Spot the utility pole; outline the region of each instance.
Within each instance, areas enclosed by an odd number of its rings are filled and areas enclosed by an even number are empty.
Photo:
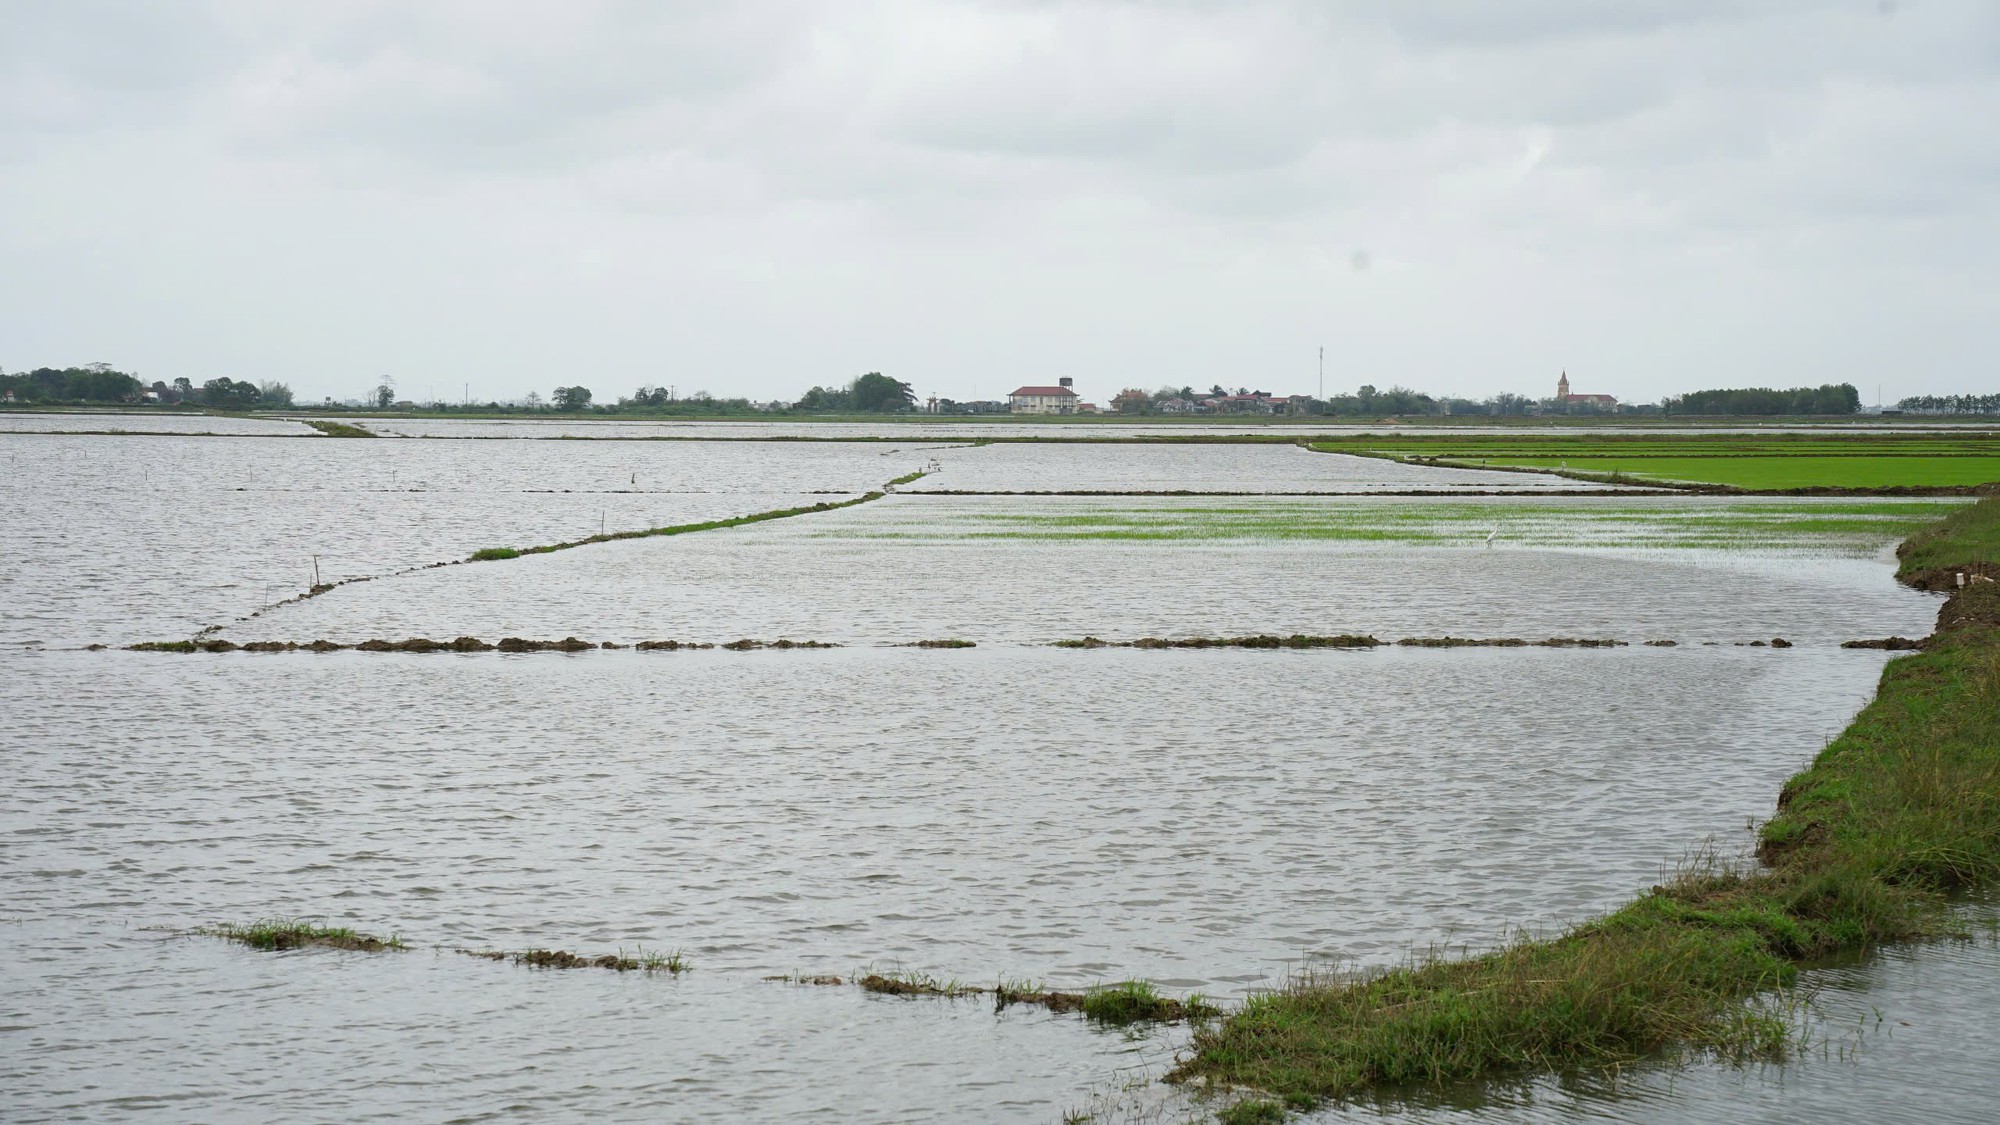
[[[1324,399],[1324,346],[1319,346],[1318,374],[1318,397],[1323,403]]]

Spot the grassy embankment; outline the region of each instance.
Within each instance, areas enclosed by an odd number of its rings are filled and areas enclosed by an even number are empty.
[[[474,562],[513,559],[525,555],[549,553],[589,545],[613,541],[675,535],[726,528],[813,513],[837,510],[877,500],[885,495],[885,490],[875,490],[844,501],[819,503],[795,508],[772,510],[704,522],[604,533],[573,541],[522,548],[500,547],[482,548],[463,561]],[[921,470],[906,474],[888,482],[885,488],[889,489],[918,480],[926,474]]]
[[[1522,939],[1482,956],[1421,961],[1364,979],[1305,979],[1248,1003],[1238,1014],[1196,1034],[1190,1055],[1171,1076],[1259,1091],[1225,1115],[1248,1122],[1372,1088],[1473,1079],[1502,1073],[1621,1063],[1674,1047],[1764,1058],[1784,1053],[1791,1037],[1785,1020],[1744,1000],[1793,981],[1801,962],[1884,943],[1950,933],[1944,894],[2000,876],[2000,582],[1973,580],[1947,604],[1924,652],[1888,663],[1875,700],[1780,794],[1778,814],[1762,828],[1761,867],[1688,871],[1611,914],[1547,940]],[[2000,553],[2000,499],[1985,499],[1906,541],[1899,577],[1915,585],[1956,587],[1956,572],[1995,572]]]
[[[807,506],[754,513],[746,515],[696,523],[604,533],[577,540],[522,548],[497,547],[480,549],[468,557],[467,562],[493,561],[518,558],[524,555],[543,554],[595,544],[623,540],[676,535],[738,526],[818,512],[832,511],[880,499],[885,493],[872,491],[861,496],[838,502],[824,502]]]
[[[329,420],[309,419],[300,419],[304,424],[329,437],[344,438],[377,438],[379,435],[363,427]]]
[[[1371,435],[1315,441],[1310,447],[1318,451],[1380,456],[1407,462],[1458,467],[1529,470],[1593,481],[1694,485],[1747,491],[1929,489],[1962,489],[2000,481],[2000,432],[1946,435],[1927,433],[1771,434],[1563,434]]]

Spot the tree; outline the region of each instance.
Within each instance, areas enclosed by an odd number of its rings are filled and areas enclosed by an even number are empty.
[[[107,364],[97,363],[78,369],[69,369],[65,383],[65,397],[85,401],[114,402],[137,396],[143,385],[135,378],[125,373],[111,369]]]
[[[866,412],[903,412],[915,409],[916,399],[910,384],[894,380],[877,372],[870,372],[856,378],[849,388],[849,396],[854,409]]]
[[[794,407],[799,410],[822,413],[838,413],[849,409],[850,401],[847,391],[837,388],[832,388],[815,385],[806,392]]]
[[[260,405],[271,407],[291,407],[294,403],[294,393],[286,383],[275,381],[265,381],[258,386],[258,401]]]
[[[593,394],[588,388],[580,386],[556,387],[551,396],[551,403],[554,409],[565,411],[579,411],[585,409],[590,403]]]
[[[204,405],[221,409],[248,409],[258,402],[258,389],[255,384],[244,381],[238,382],[225,377],[206,381],[201,388],[201,400]]]
[[[388,409],[395,401],[395,387],[393,378],[389,376],[384,376],[374,389],[372,395],[375,406],[379,409]]]

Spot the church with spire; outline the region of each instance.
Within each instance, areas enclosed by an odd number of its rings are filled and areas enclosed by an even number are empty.
[[[1560,375],[1557,387],[1556,401],[1567,410],[1580,407],[1590,411],[1609,412],[1615,411],[1618,404],[1614,396],[1601,394],[1572,394],[1571,385],[1565,369]]]

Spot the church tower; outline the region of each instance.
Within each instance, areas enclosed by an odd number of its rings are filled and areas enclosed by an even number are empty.
[[[1557,395],[1558,399],[1566,399],[1570,394],[1570,386],[1565,369],[1559,378],[1557,390]]]

